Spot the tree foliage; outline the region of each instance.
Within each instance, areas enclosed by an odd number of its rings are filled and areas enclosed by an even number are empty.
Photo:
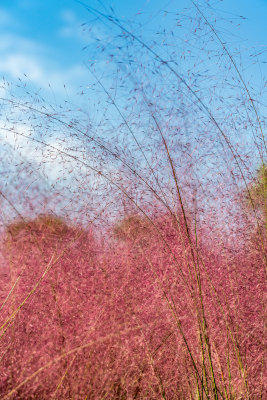
[[[247,190],[246,197],[247,207],[254,210],[258,214],[260,223],[265,223],[265,227],[267,232],[267,165],[263,162],[260,167],[257,171],[257,175],[249,185]]]

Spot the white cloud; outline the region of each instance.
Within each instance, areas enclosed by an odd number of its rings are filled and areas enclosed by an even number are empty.
[[[78,186],[81,181],[93,173],[94,177],[90,184],[95,185],[103,179],[100,175],[95,175],[90,168],[90,165],[108,174],[112,172],[115,174],[116,170],[112,162],[106,162],[104,167],[101,163],[101,160],[94,153],[89,151],[83,144],[83,142],[80,138],[73,136],[65,137],[60,130],[44,140],[47,145],[42,144],[35,141],[36,135],[35,128],[26,122],[18,122],[14,124],[3,119],[0,119],[0,171],[3,166],[1,162],[3,151],[6,145],[11,147],[14,155],[14,159],[28,162],[42,173],[42,176],[47,178],[50,183],[65,181],[72,178],[72,184]],[[86,162],[88,166],[84,165]]]
[[[27,79],[39,89],[44,90],[43,95],[51,97],[51,87],[55,95],[61,101],[65,101],[66,91],[66,87],[68,96],[75,96],[82,86],[88,84],[88,77],[91,81],[91,77],[86,69],[79,60],[71,62],[71,57],[68,61],[67,65],[62,62],[53,59],[53,55],[56,49],[48,44],[41,43],[36,40],[27,38],[14,33],[7,33],[12,23],[17,23],[5,10],[0,8],[0,80],[2,76],[9,81],[15,81],[19,78],[27,83]],[[65,9],[61,13],[62,26],[58,32],[61,36],[79,40],[82,45],[93,43],[93,37],[97,36],[102,37],[106,34],[97,26],[92,26],[93,32],[83,32],[81,22],[73,11],[69,9]]]
[[[73,11],[67,9],[62,11],[60,16],[63,22],[62,26],[58,32],[59,36],[66,38],[72,38],[78,40],[84,44],[89,45],[95,43],[95,39],[96,39],[108,42],[109,38],[109,34],[102,25],[94,23],[90,25],[88,24],[84,24],[84,21],[79,20]]]
[[[53,69],[45,62],[32,55],[27,55],[19,52],[8,54],[0,59],[0,74],[1,74],[10,79],[25,78],[25,75],[35,84],[46,90],[50,86],[58,92],[65,93],[64,85],[67,85],[70,92],[72,85],[74,91],[74,86],[77,81],[81,81],[87,74],[86,70],[79,65],[74,65],[70,68],[66,69],[62,72],[60,68],[55,68]]]
[[[2,74],[7,75],[11,77],[16,79],[23,76],[25,74],[31,78],[35,82],[39,84],[44,80],[43,72],[40,66],[34,59],[27,56],[21,53],[11,53],[0,59],[0,70]]]
[[[29,78],[32,83],[43,89],[48,90],[49,86],[59,94],[65,94],[64,84],[67,86],[69,94],[74,94],[79,86],[87,76],[87,72],[85,68],[79,64],[74,64],[68,68],[65,67],[60,64],[56,64],[53,60],[49,60],[47,56],[48,49],[46,47],[42,47],[36,42],[13,35],[0,35],[0,51],[1,55],[0,60],[0,75],[4,76],[8,80],[17,80],[18,78],[25,79],[25,75]]]
[[[13,149],[14,153],[23,158],[23,160],[27,161],[33,165],[42,166],[43,173],[48,177],[49,181],[52,181],[64,176],[65,170],[63,167],[62,160],[58,156],[58,152],[52,147],[60,148],[57,140],[53,139],[47,142],[48,146],[38,145],[38,143],[30,139],[34,133],[32,126],[25,123],[17,123],[14,125],[3,120],[0,120],[0,138],[2,145],[7,144]]]
[[[32,129],[30,125],[17,123],[15,127],[10,123],[4,120],[0,120],[0,136],[2,144],[5,143],[9,145],[14,149],[19,152],[22,156],[28,158],[26,159],[31,159],[34,153],[33,149],[26,138],[32,134]],[[27,143],[27,145],[24,144]],[[35,154],[36,156],[36,151]]]
[[[80,21],[72,10],[66,9],[61,12],[60,16],[62,21],[63,21],[63,25],[62,26],[58,31],[59,36],[63,37],[64,38],[73,38],[83,42],[87,40],[87,38],[83,31],[82,26],[82,21]]]
[[[4,80],[0,80],[0,97],[2,98],[6,98],[7,96],[8,90],[6,86],[6,84]]]
[[[41,51],[42,50],[48,50],[43,48],[44,46],[41,47],[40,44],[34,41],[20,36],[15,34],[10,34],[2,32],[0,34],[0,51],[3,52],[12,52],[20,50],[21,52],[30,53],[36,53]]]
[[[78,19],[77,18],[75,14],[72,10],[68,9],[64,9],[66,10],[62,10],[61,15],[62,20],[65,22],[69,23],[73,23],[77,22]]]

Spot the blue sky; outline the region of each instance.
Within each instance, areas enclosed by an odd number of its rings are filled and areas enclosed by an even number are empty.
[[[80,86],[86,86],[90,80],[88,72],[82,63],[89,55],[82,50],[90,41],[90,34],[82,29],[81,24],[93,20],[83,7],[72,0],[57,1],[53,0],[2,0],[0,4],[0,76],[4,76],[8,81],[14,81],[25,73],[36,87],[46,90],[50,84],[56,97],[60,100],[66,95],[65,84],[69,94],[73,96],[78,91]],[[235,18],[235,14],[249,18],[241,23],[241,28],[236,33],[246,40],[246,45],[253,46],[266,50],[267,26],[266,22],[267,10],[267,0],[238,0],[232,1],[226,0],[215,5],[218,9],[225,10],[225,16]],[[107,5],[112,5],[120,18],[132,19],[137,12],[144,12],[144,20],[150,20],[151,16],[155,16],[158,9],[170,8],[174,10],[181,11],[183,7],[189,6],[190,2],[186,0],[178,1],[139,0],[122,2],[117,0],[112,2],[108,1],[103,2]],[[89,5],[97,6],[98,1],[85,0]],[[155,18],[150,21],[150,26],[159,21]],[[102,30],[100,24],[97,29]]]
[[[83,64],[100,52],[95,51],[96,43],[92,36],[99,37],[104,41],[110,37],[104,24],[94,21],[91,15],[79,4],[73,0],[0,0],[0,84],[2,76],[12,84],[14,95],[20,98],[15,85],[19,82],[21,87],[26,82],[25,93],[29,87],[31,93],[38,92],[49,105],[54,102],[57,106],[64,103],[65,99],[75,105],[86,108],[89,104],[97,101],[97,91],[91,92],[92,75]],[[39,171],[34,179],[39,180],[39,172],[50,183],[65,181],[67,162],[56,155],[50,150],[39,147],[33,142],[27,140],[27,135],[40,138],[47,125],[45,141],[49,144],[58,147],[76,150],[83,146],[82,141],[76,143],[71,129],[62,130],[62,125],[48,122],[43,125],[32,115],[25,114],[23,108],[18,119],[15,110],[6,106],[0,117],[0,135],[1,143],[6,143],[14,149],[15,153],[7,163],[14,164],[14,158],[21,157],[32,165],[32,170]],[[261,60],[266,62],[267,48],[267,0],[226,0],[213,2],[213,7],[218,9],[220,19],[217,27],[229,43],[230,49],[238,44],[242,58],[241,62],[248,66],[249,74],[252,78],[257,87],[266,79],[266,63],[253,65],[254,59],[249,57],[250,51],[263,52]],[[107,11],[111,5],[121,21],[141,21],[143,26],[137,33],[146,38],[162,23],[162,18],[158,11],[167,9],[173,12],[182,12],[185,7],[193,7],[189,0],[172,1],[148,0],[122,1],[116,0],[112,2],[108,0],[103,2]],[[110,117],[105,128],[106,132],[113,131],[118,133],[121,121],[114,109],[108,114],[104,113],[106,98],[99,95],[100,102],[99,111],[100,118]],[[106,73],[112,75],[112,66],[99,63],[98,73]],[[87,183],[87,172],[77,168],[79,179]],[[83,0],[86,4],[100,8],[99,0]],[[7,168],[2,152],[1,153],[0,173]],[[16,131],[24,133],[24,137],[12,133],[13,125],[16,125]],[[0,87],[0,97],[7,97],[7,90]],[[91,153],[85,148],[84,153],[90,163]],[[85,133],[90,124],[82,126],[82,119],[79,124]],[[25,192],[32,182],[25,181]],[[69,178],[73,167],[73,163],[69,164]],[[13,173],[6,182],[10,182],[17,173]],[[218,85],[215,73],[214,86]],[[112,116],[117,123],[112,125]],[[241,21],[238,16],[247,17]],[[86,88],[84,96],[79,95]],[[222,90],[225,85],[221,80]],[[107,170],[112,168],[106,164]],[[229,18],[234,22],[229,24]],[[225,58],[224,63],[230,61]],[[96,126],[103,126],[94,122]],[[66,144],[65,139],[71,141]],[[137,26],[134,22],[131,27]],[[89,122],[91,117],[92,113],[88,117]],[[4,151],[4,145],[0,150]],[[89,27],[93,28],[91,33]]]

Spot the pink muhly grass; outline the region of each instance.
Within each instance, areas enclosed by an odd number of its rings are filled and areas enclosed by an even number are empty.
[[[35,294],[25,303],[16,316],[7,323],[2,331],[2,370],[1,377],[2,396],[10,392],[12,398],[94,398],[187,398],[212,394],[214,390],[212,380],[216,379],[217,392],[226,398],[237,398],[242,393],[256,398],[262,391],[261,382],[264,330],[258,318],[263,312],[263,273],[253,274],[253,261],[240,253],[237,259],[226,251],[220,255],[220,248],[209,252],[202,244],[199,271],[202,287],[202,293],[197,289],[196,279],[192,272],[188,243],[182,243],[172,218],[164,215],[154,217],[153,222],[157,228],[147,226],[138,216],[128,217],[114,227],[114,239],[104,246],[95,240],[91,232],[66,226],[61,220],[58,227],[49,228],[46,223],[54,221],[45,217],[20,225],[11,225],[7,234],[5,255],[9,258],[10,272],[6,284],[6,294],[20,273],[20,279],[3,309],[2,324],[20,304],[44,269],[51,256],[59,253],[65,242],[76,239],[41,282]],[[211,374],[207,345],[211,348],[214,378]],[[166,248],[158,231],[167,239],[172,252]],[[202,303],[205,309],[206,328],[203,327]],[[131,223],[135,226],[135,234],[131,234]],[[34,235],[40,239],[35,244]]]
[[[33,216],[25,219],[7,195],[1,195],[20,218],[6,225],[1,242],[1,293],[0,396],[4,399],[143,399],[214,400],[263,399],[266,393],[265,352],[266,251],[265,208],[266,183],[263,151],[259,152],[261,165],[257,184],[248,184],[246,157],[237,151],[236,137],[227,134],[229,127],[220,124],[221,110],[213,99],[206,99],[195,85],[195,76],[189,76],[188,81],[179,72],[176,62],[167,61],[154,44],[150,45],[127,29],[118,19],[86,6],[87,10],[120,31],[114,40],[116,51],[121,49],[121,41],[126,41],[125,49],[130,52],[133,44],[140,50],[140,63],[136,62],[129,73],[130,78],[141,82],[132,89],[133,105],[120,108],[115,96],[104,85],[93,70],[92,74],[120,118],[117,137],[107,140],[85,131],[76,121],[67,122],[55,114],[26,103],[21,105],[13,99],[8,102],[24,113],[56,124],[66,131],[61,143],[54,146],[43,134],[26,136],[27,140],[61,158],[71,189],[60,184],[54,205],[59,208],[59,193],[70,190],[63,202],[62,211],[70,204],[83,222],[89,213],[94,212],[93,223],[87,226],[47,213],[34,217],[33,211],[39,210],[33,199],[29,206]],[[249,91],[228,49],[197,5],[193,2],[202,19],[196,21],[199,29],[210,29],[237,75],[243,91],[248,97],[259,132],[260,142],[264,142],[262,124]],[[189,143],[178,139],[181,121],[190,109],[195,120],[196,111],[205,114],[203,121],[193,123],[193,130],[200,129],[201,134]],[[147,75],[151,69],[164,83],[175,80],[176,84],[171,84],[177,110],[185,111],[181,118],[163,88],[152,87],[155,81]],[[212,176],[198,181],[198,170],[192,165],[207,156],[198,149],[206,143],[210,157],[200,172]],[[94,196],[87,187],[89,174],[99,185],[99,192]],[[221,181],[218,154],[222,155],[223,172],[234,179]],[[215,180],[213,198],[202,188],[209,185],[209,179]],[[62,144],[69,139],[75,141],[79,137],[82,150],[76,144],[66,149]],[[222,187],[217,187],[213,172],[218,169]],[[224,223],[217,222],[217,214],[225,217]],[[75,208],[76,202],[86,203],[86,212],[80,204]],[[105,45],[101,44],[97,51],[106,52]],[[78,184],[72,188],[72,176]],[[213,113],[214,108],[218,114],[218,121]],[[214,216],[208,210],[214,206]],[[136,124],[138,134],[131,128]],[[226,237],[232,242],[228,247]]]

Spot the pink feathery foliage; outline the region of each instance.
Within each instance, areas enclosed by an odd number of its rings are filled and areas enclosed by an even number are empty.
[[[96,278],[96,247],[92,232],[79,229],[70,228],[60,220],[47,216],[26,223],[17,223],[10,226],[5,243],[5,252],[7,263],[8,274],[6,278],[6,295],[15,283],[17,283],[11,295],[4,306],[1,321],[4,326],[2,332],[7,331],[2,340],[6,351],[3,358],[2,389],[14,387],[18,381],[26,377],[44,364],[68,349],[77,346],[88,330],[93,325],[92,320],[98,298],[90,299],[91,287],[97,287]],[[51,383],[46,379],[41,386],[41,392],[45,394],[57,377],[57,368],[54,369]],[[18,313],[13,315],[21,304],[22,306]],[[38,394],[39,383],[35,386]],[[29,298],[22,304],[29,293]],[[39,287],[35,286],[40,279]],[[66,365],[64,358],[61,364]]]
[[[162,364],[158,367],[167,382],[174,373],[177,383],[191,371],[190,376],[195,374],[187,349],[187,344],[200,371],[204,367],[209,371],[207,350],[201,353],[200,337],[206,335],[211,351],[215,376],[218,383],[218,391],[223,395],[225,389],[235,398],[241,395],[256,398],[262,394],[264,378],[264,314],[265,278],[264,261],[260,253],[255,251],[251,242],[250,246],[237,253],[215,244],[212,250],[205,245],[205,232],[202,232],[202,245],[198,249],[194,244],[193,237],[190,244],[184,228],[181,237],[175,228],[174,220],[165,216],[153,221],[158,225],[162,237],[149,234],[144,246],[136,247],[137,238],[126,244],[127,260],[129,264],[129,252],[132,252],[130,259],[134,262],[131,268],[133,275],[131,282],[137,282],[126,290],[125,296],[136,289],[139,281],[140,285],[137,294],[143,292],[139,299],[140,303],[146,306],[140,308],[140,319],[147,328],[147,334],[153,349],[157,347],[157,342],[170,332],[175,331],[175,340],[172,346],[170,341],[164,346]],[[171,344],[173,360],[170,364],[166,363],[166,352]],[[181,352],[187,355],[187,365],[180,361]],[[169,392],[170,399],[177,392]],[[157,315],[162,307],[164,312]],[[205,330],[201,330],[205,320]],[[202,357],[207,358],[203,365]],[[142,265],[144,270],[136,269]],[[121,261],[121,249],[118,255]],[[149,317],[152,324],[149,329]],[[170,307],[165,305],[170,301]],[[156,358],[159,364],[159,354]],[[195,387],[196,382],[190,384]],[[166,387],[171,390],[171,385]],[[145,310],[149,310],[147,316]]]
[[[28,222],[10,225],[5,241],[5,254],[8,271],[5,288],[6,296],[18,277],[20,278],[2,310],[1,369],[1,395],[9,394],[13,399],[38,398],[94,399],[106,397],[111,399],[142,398],[156,399],[161,397],[172,399],[194,398],[198,390],[213,397],[207,342],[210,349],[217,391],[223,399],[226,392],[234,398],[257,398],[263,391],[264,329],[263,325],[264,285],[264,269],[257,253],[232,254],[228,250],[214,247],[212,251],[203,244],[191,251],[195,239],[187,237],[183,219],[166,215],[151,217],[151,222],[135,215],[126,217],[115,225],[112,236],[104,244],[95,239],[92,231],[67,226],[62,220],[46,216]],[[16,315],[12,315],[50,264],[51,268]],[[12,389],[19,387],[12,395]],[[203,387],[198,383],[202,379]]]

